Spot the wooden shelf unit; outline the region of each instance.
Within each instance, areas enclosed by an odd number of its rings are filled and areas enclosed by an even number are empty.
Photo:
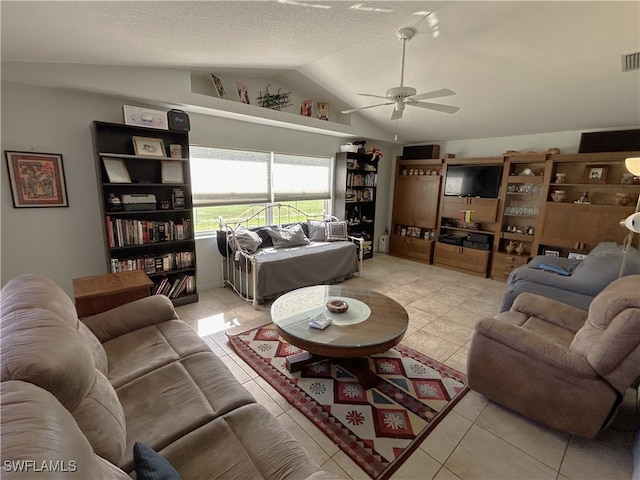
[[[167,295],[174,284],[177,288],[168,296],[176,306],[198,301],[196,285],[196,258],[189,160],[189,141],[187,132],[155,129],[95,121],[92,125],[92,132],[104,233],[108,273],[135,270],[144,270],[154,285],[153,292],[168,284]],[[132,136],[162,139],[166,156],[171,144],[180,144],[183,157],[135,155]],[[126,195],[154,195],[157,203],[142,210],[125,211],[122,204],[114,204],[109,198],[121,199]],[[129,183],[113,183],[110,179],[103,162],[104,158],[122,161],[131,180]],[[169,162],[173,166],[179,165],[182,175],[181,183],[163,183],[163,162]],[[184,289],[178,289],[181,282],[185,285]]]
[[[493,245],[495,235],[497,231],[497,218],[501,198],[486,198],[446,196],[442,193],[440,203],[436,239],[443,234],[451,234],[465,237],[471,233],[487,235],[489,239],[489,245]],[[433,265],[484,277],[488,277],[491,255],[491,249],[485,250],[477,248],[447,244],[442,242],[435,242]],[[503,157],[483,157],[479,158],[447,158],[444,162],[443,177],[446,177],[446,170],[449,165],[502,165],[504,161]],[[469,218],[465,215],[469,211]]]
[[[552,168],[542,221],[542,229],[539,242],[539,253],[549,250],[559,251],[564,257],[570,252],[587,253],[601,242],[612,242],[623,243],[628,233],[625,227],[619,226],[619,222],[635,211],[636,203],[640,194],[640,184],[636,182],[629,184],[621,184],[623,175],[628,173],[623,162],[627,157],[639,156],[640,152],[606,152],[604,153],[572,154],[568,155],[559,154],[551,156]],[[562,202],[554,202],[550,197],[551,191],[562,190],[566,192],[566,200]],[[596,179],[589,179],[589,171],[594,168],[603,168],[605,173],[604,178]],[[616,193],[626,193],[630,197],[627,205],[616,205]],[[573,203],[587,192],[590,203]],[[565,174],[565,183],[556,183],[558,173]]]
[[[406,160],[399,156],[396,161],[396,167],[392,222],[389,245],[389,255],[412,259],[430,264],[432,261],[434,240],[437,223],[438,206],[442,181],[442,160],[438,159]]]
[[[501,196],[497,222],[500,232],[494,237],[493,252],[493,259],[491,269],[491,278],[497,280],[505,280],[511,270],[525,263],[533,255],[537,254],[542,226],[543,212],[548,191],[552,165],[548,154],[509,155],[504,158],[505,164],[501,188]],[[515,252],[516,245],[524,249],[519,254]]]

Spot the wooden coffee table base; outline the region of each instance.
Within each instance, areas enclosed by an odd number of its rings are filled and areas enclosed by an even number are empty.
[[[358,378],[358,382],[367,390],[376,386],[379,381],[379,377],[375,373],[370,370],[369,365],[368,358],[359,357],[349,358],[333,358],[311,354],[305,351],[286,357],[286,367],[292,373],[300,371],[307,365],[326,359],[329,359],[347,370]]]

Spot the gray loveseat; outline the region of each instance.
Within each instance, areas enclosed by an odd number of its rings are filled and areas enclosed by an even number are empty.
[[[507,279],[508,290],[503,299],[501,311],[508,311],[516,298],[520,293],[527,292],[554,299],[587,311],[593,298],[609,284],[614,280],[618,278],[623,258],[623,246],[612,242],[605,242],[600,244],[589,253],[585,259],[581,260],[558,257],[536,256],[528,263],[514,270]],[[640,251],[630,246],[626,259],[624,275],[640,274]],[[564,275],[544,270],[544,265],[549,265],[566,271],[569,275]]]

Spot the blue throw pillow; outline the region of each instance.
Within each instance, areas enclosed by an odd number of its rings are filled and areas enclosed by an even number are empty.
[[[156,452],[151,448],[137,441],[133,446],[134,460],[134,467],[138,480],[181,480],[179,474],[167,460],[163,456]]]

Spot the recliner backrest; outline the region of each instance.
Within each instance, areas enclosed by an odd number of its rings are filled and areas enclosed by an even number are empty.
[[[34,274],[13,278],[2,290],[2,314],[0,326],[1,369],[0,374],[2,382],[17,380],[31,383],[51,393],[73,416],[97,454],[117,465],[122,458],[126,445],[126,432],[124,412],[114,389],[101,369],[96,366],[94,352],[106,373],[106,354],[96,337],[78,320],[72,303],[64,291],[48,279]],[[102,362],[100,352],[105,356]]]
[[[615,280],[594,298],[590,305],[587,320],[584,325],[576,334],[569,348],[584,356],[598,374],[607,379],[609,383],[621,393],[640,375],[640,275],[632,275]]]

